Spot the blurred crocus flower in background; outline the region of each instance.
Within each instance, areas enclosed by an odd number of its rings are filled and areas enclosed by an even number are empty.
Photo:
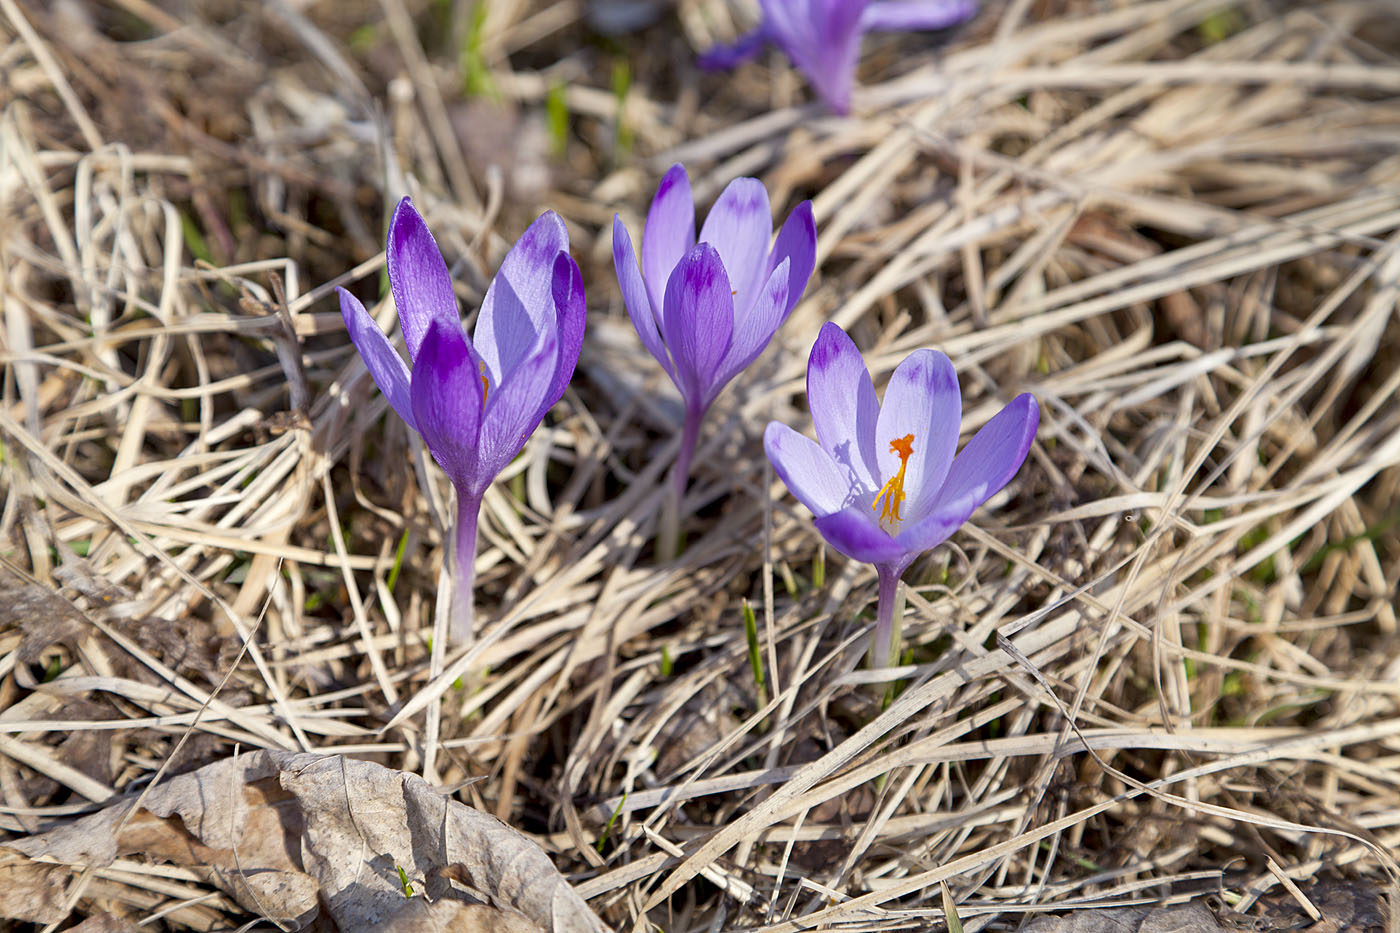
[[[763,438],[771,464],[797,499],[814,513],[816,527],[833,548],[854,559],[876,565],[879,581],[877,624],[871,654],[873,667],[893,663],[898,655],[894,606],[900,577],[917,556],[945,541],[977,508],[1005,486],[1024,462],[1039,422],[1038,406],[1030,394],[1019,395],[983,426],[955,458],[961,419],[961,399],[956,374],[947,356],[936,350],[918,349],[900,363],[892,375],[881,405],[859,351],[839,325],[826,323],[810,353],[807,380],[808,401],[817,436],[815,442],[780,422],[769,423]]]
[[[575,369],[585,325],[585,303],[580,270],[568,253],[568,233],[560,217],[549,211],[535,221],[508,253],[486,293],[471,340],[464,334],[447,265],[425,222],[406,196],[395,210],[388,237],[387,268],[398,316],[413,366],[411,372],[361,303],[345,289],[337,289],[347,330],[373,378],[397,414],[417,432],[455,487],[458,511],[453,554],[452,636],[462,641],[471,635],[473,569],[480,502],[487,487],[522,448],[547,411],[562,395]]]
[[[773,0],[760,0],[763,18],[759,26],[732,45],[715,47],[700,57],[700,67],[710,70],[733,67],[755,56],[768,41],[776,44],[804,74],[818,93],[837,113],[849,113],[851,92],[863,34],[872,31],[940,30],[971,18],[977,12],[976,0]]]
[[[815,264],[816,230],[810,201],[798,205],[784,222],[770,251],[772,220],[767,192],[756,178],[736,178],[726,187],[706,218],[697,242],[695,231],[695,208],[687,172],[678,163],[665,174],[650,208],[643,233],[640,268],[626,226],[615,216],[613,231],[613,258],[626,307],[642,342],[678,387],[686,409],[680,452],[672,469],[670,498],[657,539],[662,557],[674,557],[678,546],[678,511],[703,417],[722,389],[760,354],[801,297]]]

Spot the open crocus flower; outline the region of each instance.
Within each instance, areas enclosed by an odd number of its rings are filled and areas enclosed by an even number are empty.
[[[411,372],[361,303],[343,287],[337,290],[346,327],[373,378],[397,414],[417,432],[456,488],[458,513],[454,558],[453,636],[461,639],[470,635],[474,552],[480,503],[487,486],[516,455],[547,412],[562,395],[576,367],[584,332],[585,304],[580,271],[568,252],[568,232],[558,216],[549,211],[536,220],[509,252],[486,292],[472,340],[464,334],[447,265],[424,221],[406,196],[395,210],[388,237],[387,264],[392,293],[413,367]]]
[[[615,216],[613,231],[613,258],[626,307],[643,343],[676,385],[685,403],[685,421],[680,452],[672,472],[673,500],[683,492],[703,416],[723,388],[761,353],[800,298],[815,264],[816,230],[810,202],[803,202],[787,217],[770,251],[772,224],[769,200],[763,185],[754,178],[736,178],[722,192],[696,238],[694,204],[687,172],[679,163],[666,172],[650,208],[643,233],[640,269],[625,225]],[[663,550],[674,551],[673,543],[663,543]]]
[[[863,360],[849,336],[835,323],[825,324],[810,354],[807,378],[808,401],[817,436],[816,443],[777,421],[767,425],[764,447],[773,466],[795,497],[814,513],[816,527],[831,546],[851,558],[876,565],[879,577],[879,602],[872,660],[878,664],[894,661],[898,646],[892,642],[894,605],[899,578],[916,557],[946,540],[977,508],[1007,484],[1023,463],[1038,425],[1038,407],[1031,394],[1018,395],[983,427],[955,458],[961,418],[961,400],[956,374],[947,356],[937,350],[916,350],[895,368],[881,405]]]
[[[760,0],[763,16],[760,26],[733,45],[717,47],[700,57],[700,66],[707,69],[730,68],[754,56],[768,42],[776,43],[806,76],[815,89],[837,113],[847,114],[861,38],[868,31],[940,30],[970,18],[977,10],[976,0],[795,0]]]

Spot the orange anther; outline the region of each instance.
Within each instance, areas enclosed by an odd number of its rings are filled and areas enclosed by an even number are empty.
[[[879,508],[881,524],[888,522],[891,527],[895,526],[901,521],[900,508],[906,497],[904,490],[905,474],[909,457],[913,454],[913,433],[890,441],[890,451],[900,457],[900,465],[896,474],[885,483],[876,499],[872,504],[872,510]]]

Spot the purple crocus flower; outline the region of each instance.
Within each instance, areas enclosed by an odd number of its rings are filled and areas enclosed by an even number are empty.
[[[1020,394],[984,425],[955,458],[961,418],[961,399],[956,374],[947,356],[936,350],[918,349],[903,360],[892,375],[881,405],[863,360],[849,336],[836,323],[826,323],[810,353],[807,380],[808,401],[818,440],[813,441],[777,421],[767,425],[764,447],[773,467],[797,499],[816,515],[815,526],[832,547],[849,557],[876,565],[879,579],[879,600],[872,662],[893,662],[898,647],[892,643],[894,601],[900,577],[916,557],[944,541],[1015,475],[1026,457],[1040,418],[1033,396]]]
[[[815,89],[837,113],[846,114],[850,108],[850,97],[862,36],[868,31],[931,30],[949,27],[972,17],[978,8],[975,0],[763,0],[759,0],[764,18],[757,29],[739,39],[734,45],[714,48],[700,57],[700,67],[707,69],[730,68],[752,57],[768,42],[776,43],[806,76]]]
[[[666,173],[649,210],[643,235],[640,269],[625,225],[615,216],[613,231],[613,259],[627,310],[642,341],[679,389],[686,408],[681,448],[672,472],[674,500],[683,492],[703,415],[728,382],[759,356],[800,298],[815,264],[816,229],[810,202],[803,202],[787,217],[770,251],[772,220],[768,196],[762,184],[754,178],[736,178],[722,192],[696,238],[694,202],[687,173],[679,163]]]
[[[463,333],[456,299],[446,263],[423,219],[405,196],[395,210],[388,237],[387,262],[390,285],[413,369],[408,368],[361,303],[343,287],[338,290],[345,325],[373,378],[397,414],[417,432],[456,488],[458,513],[454,555],[453,636],[463,640],[471,634],[473,563],[481,497],[496,476],[518,453],[550,407],[557,403],[575,370],[584,331],[585,303],[580,271],[568,252],[568,232],[558,215],[548,211],[536,220],[508,253],[486,292],[472,340]]]

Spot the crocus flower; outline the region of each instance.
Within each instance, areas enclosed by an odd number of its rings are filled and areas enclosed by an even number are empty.
[[[754,178],[736,178],[723,191],[704,222],[697,243],[693,197],[685,168],[677,163],[665,174],[648,213],[642,240],[640,268],[625,224],[615,215],[613,230],[613,259],[627,310],[644,345],[662,366],[680,392],[686,407],[681,449],[672,471],[673,500],[683,492],[703,415],[724,387],[760,354],[800,298],[815,264],[816,227],[810,202],[803,202],[787,217],[770,251],[772,224],[768,195],[762,184]]]
[[[807,380],[808,401],[817,436],[815,442],[780,422],[769,423],[764,436],[765,450],[776,471],[797,499],[814,514],[816,527],[831,546],[848,557],[876,565],[879,581],[879,603],[872,661],[879,664],[895,659],[897,647],[892,642],[894,604],[899,578],[915,558],[944,541],[1015,475],[1026,457],[1040,418],[1033,396],[1020,394],[984,425],[955,458],[961,418],[961,399],[956,374],[947,356],[937,350],[917,349],[896,367],[880,404],[863,360],[849,336],[835,323],[826,323],[810,353]]]
[[[793,0],[760,0],[763,18],[757,29],[739,39],[734,45],[714,48],[700,57],[700,66],[707,69],[730,68],[754,56],[768,42],[773,42],[804,72],[815,89],[837,113],[847,114],[861,39],[867,31],[939,30],[962,22],[976,13],[976,0]]]
[[[549,211],[536,220],[509,252],[486,292],[472,340],[464,334],[447,265],[424,221],[406,196],[395,210],[388,237],[387,262],[389,281],[413,368],[411,372],[361,303],[345,289],[338,289],[345,326],[373,378],[397,414],[417,432],[455,487],[458,513],[455,535],[452,620],[453,637],[466,638],[471,632],[473,565],[481,497],[496,476],[518,453],[550,407],[561,397],[575,369],[586,320],[581,273],[569,254],[567,229],[559,217]]]

